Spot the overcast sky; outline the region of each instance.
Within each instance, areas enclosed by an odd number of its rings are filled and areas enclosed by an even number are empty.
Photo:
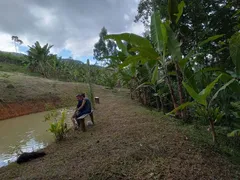
[[[141,23],[137,24],[133,22],[135,16],[137,12],[137,7],[139,0],[0,0],[0,15],[1,19],[0,28],[0,50],[5,51],[15,51],[11,36],[14,35],[18,36],[24,43],[19,49],[20,52],[26,52],[28,45],[32,45],[35,41],[39,41],[41,45],[47,43],[55,45],[51,52],[56,53],[60,56],[67,57],[71,56],[84,61],[88,57],[92,58],[93,46],[98,40],[98,35],[102,27],[105,26],[109,33],[131,32],[141,34],[144,29]]]

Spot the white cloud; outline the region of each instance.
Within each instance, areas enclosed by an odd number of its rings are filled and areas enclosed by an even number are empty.
[[[53,46],[50,50],[51,53],[54,54],[59,54],[63,49],[64,48],[55,47]],[[45,45],[46,44],[41,44],[41,46]],[[51,44],[50,43],[50,45],[51,45]]]
[[[128,32],[140,35],[142,35],[144,31],[144,27],[143,24],[139,23],[137,23],[131,22],[133,23],[129,26],[126,26],[126,28]]]
[[[97,61],[93,59],[91,59],[89,60],[90,64],[91,65],[97,64],[96,63]]]
[[[0,50],[5,51],[15,52],[15,49],[13,41],[11,40],[11,36],[8,34],[4,33],[0,33]]]
[[[16,52],[17,49],[17,52],[21,52],[19,50],[19,45],[16,46],[16,50],[15,47],[14,43],[11,38],[12,37],[11,35],[6,33],[0,32],[0,50],[3,51],[12,52]],[[23,53],[22,51],[21,53]]]
[[[55,46],[51,50],[52,53],[60,53],[63,49],[71,51],[73,57],[92,56],[94,44],[98,41],[98,35],[102,27],[105,26],[109,32],[113,33],[130,32],[142,35],[141,34],[145,28],[140,24],[132,23],[137,12],[137,5],[140,0],[100,0],[90,0],[92,1],[74,0],[69,1],[63,0],[52,1],[42,0],[6,0],[8,1],[0,0],[0,15],[2,18],[0,29],[0,50],[9,51],[15,51],[11,38],[12,35],[17,35],[24,42],[24,46],[32,45],[37,41],[39,41],[41,45],[48,43]]]
[[[58,20],[56,14],[55,16],[54,12],[55,14],[54,9],[45,8],[34,5],[30,7],[29,10],[32,15],[33,16],[38,20],[34,22],[36,26],[40,28],[44,27],[44,29],[49,31],[49,28],[54,28]]]
[[[124,19],[127,21],[131,20],[130,19],[129,15],[125,14],[124,15]]]
[[[98,41],[98,37],[96,36],[97,37],[92,37],[88,39],[81,39],[77,40],[73,38],[69,38],[66,42],[65,46],[67,49],[71,49],[73,57],[74,58],[81,56],[89,56],[93,55],[93,50],[94,44]]]

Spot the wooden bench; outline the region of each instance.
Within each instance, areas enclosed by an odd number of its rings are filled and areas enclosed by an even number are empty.
[[[90,113],[86,114],[85,114],[81,116],[76,119],[78,126],[78,127],[82,127],[81,128],[84,133],[86,131],[85,122],[85,118],[89,115],[94,126],[93,109]]]

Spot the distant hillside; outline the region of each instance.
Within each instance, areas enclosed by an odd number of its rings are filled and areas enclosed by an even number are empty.
[[[82,61],[78,60],[71,59],[67,58],[62,58],[61,60],[75,63],[80,64],[84,64]]]
[[[12,52],[2,51],[0,49],[0,53],[4,53],[11,54],[17,56],[27,56],[25,54],[21,53]]]
[[[11,63],[12,61],[17,62],[13,60],[16,58],[14,57],[18,58],[15,60],[19,59],[19,57],[23,58],[25,57],[26,59],[26,55],[22,53],[11,52],[3,51],[0,50],[0,62],[7,62]],[[60,60],[64,61],[73,62],[73,63],[82,64],[80,65],[85,64],[82,61],[78,60],[76,60],[68,58],[63,58]]]
[[[11,52],[0,51],[0,62],[12,64],[18,64],[18,65],[22,64],[22,62],[26,60],[27,56],[26,55],[21,53]]]

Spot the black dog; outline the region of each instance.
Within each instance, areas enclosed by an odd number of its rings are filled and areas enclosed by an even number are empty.
[[[16,162],[19,164],[29,161],[33,159],[34,159],[45,156],[47,154],[44,152],[25,152],[18,157]]]

